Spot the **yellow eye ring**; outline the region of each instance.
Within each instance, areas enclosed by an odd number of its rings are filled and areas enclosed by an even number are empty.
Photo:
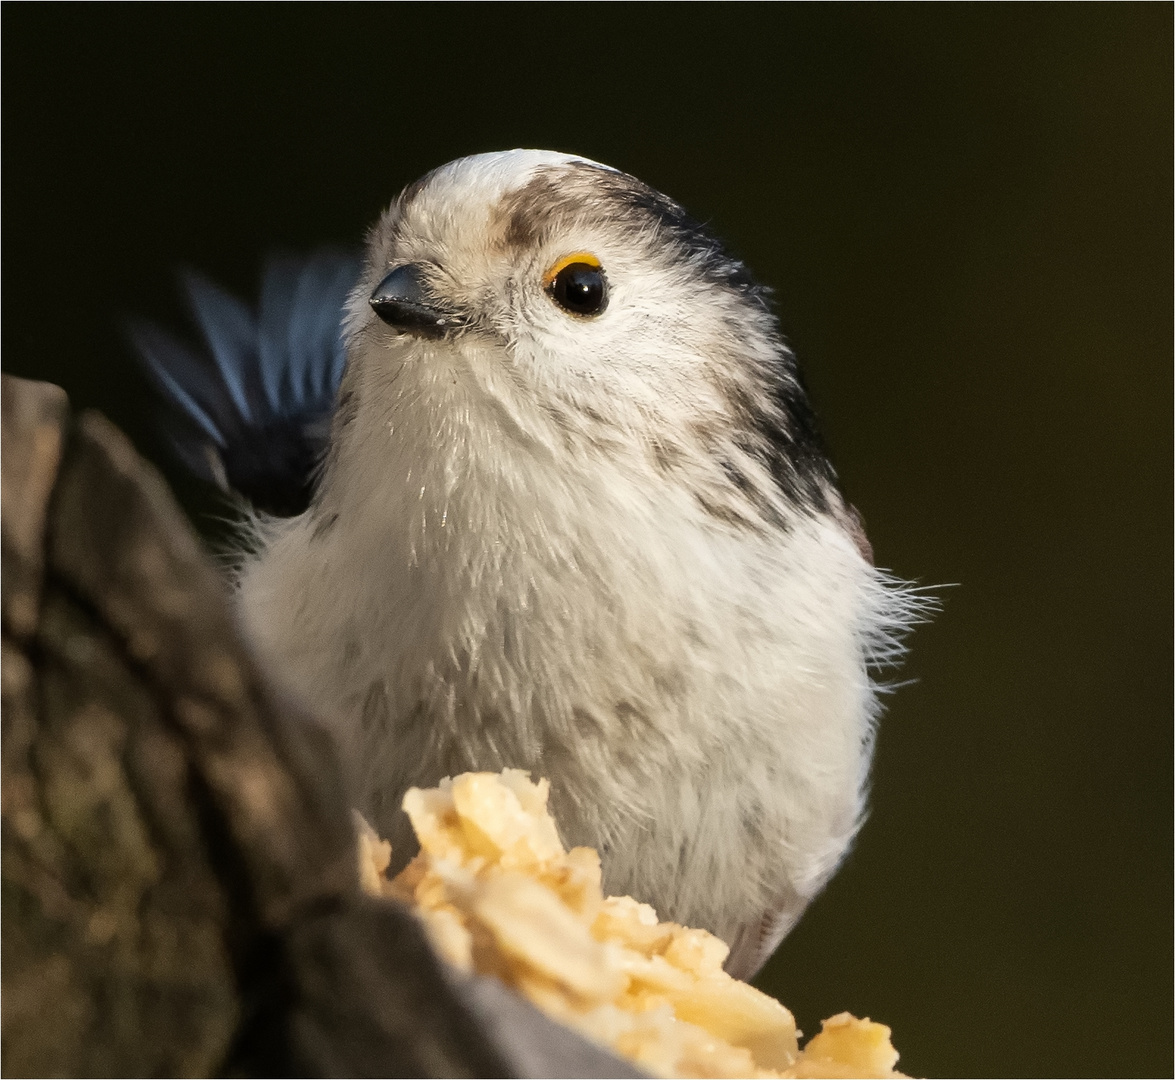
[[[600,260],[595,256],[586,252],[574,252],[558,259],[543,276],[543,289],[550,289],[559,273],[571,265],[578,264],[586,265],[598,270],[602,268]]]
[[[600,260],[590,253],[576,252],[563,257],[556,262],[544,277],[544,288],[548,296],[569,315],[576,317],[592,317],[601,313],[606,306],[608,297],[607,283]]]

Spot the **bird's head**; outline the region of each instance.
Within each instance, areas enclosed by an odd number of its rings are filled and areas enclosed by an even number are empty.
[[[625,456],[667,476],[684,468],[702,488],[722,487],[719,515],[746,516],[733,502],[759,504],[760,514],[782,489],[790,501],[822,506],[834,484],[790,353],[783,346],[763,291],[710,233],[674,202],[631,176],[581,158],[543,151],[517,150],[459,159],[413,183],[396,199],[369,235],[365,272],[348,306],[349,374],[343,397],[355,408],[376,408],[391,426],[401,406],[432,419],[431,434],[438,440],[469,438],[453,426],[468,420],[501,444],[513,442],[540,453]]]

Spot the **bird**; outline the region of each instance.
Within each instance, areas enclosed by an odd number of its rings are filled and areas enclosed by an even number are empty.
[[[363,252],[276,259],[265,269],[259,314],[196,275],[184,282],[205,346],[192,347],[145,323],[131,333],[153,382],[172,407],[173,443],[193,469],[248,497],[233,582],[238,620],[265,665],[316,711],[333,738],[351,801],[393,845],[395,871],[417,848],[401,803],[405,792],[471,770],[523,769],[550,780],[550,804],[564,843],[598,849],[607,891],[650,903],[663,918],[709,930],[728,944],[727,971],[747,979],[761,967],[846,856],[864,817],[883,669],[897,661],[922,602],[913,587],[875,566],[860,518],[841,492],[794,355],[782,337],[770,294],[708,229],[672,200],[631,175],[580,156],[516,149],[459,158],[404,188],[369,231]]]

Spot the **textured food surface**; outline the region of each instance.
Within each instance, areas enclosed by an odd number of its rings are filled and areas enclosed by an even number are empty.
[[[507,769],[500,773],[465,773],[430,790],[410,789],[403,803],[422,850],[394,880],[386,877],[392,850],[362,819],[358,820],[361,882],[370,894],[398,899],[414,907],[439,954],[460,970],[498,977],[554,1018],[619,1053],[653,1075],[671,1077],[898,1077],[889,1027],[843,1013],[828,1020],[801,1051],[793,1015],[776,1000],[723,971],[728,946],[709,932],[658,921],[655,910],[629,897],[603,897],[599,854],[587,847],[565,850],[547,808],[549,782],[533,783],[524,771]]]

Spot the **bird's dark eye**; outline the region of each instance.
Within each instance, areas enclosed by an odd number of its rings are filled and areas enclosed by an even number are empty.
[[[557,304],[569,313],[579,316],[595,316],[605,308],[607,297],[606,282],[601,264],[594,256],[584,253],[577,253],[560,259],[544,276],[544,284],[547,291]]]

